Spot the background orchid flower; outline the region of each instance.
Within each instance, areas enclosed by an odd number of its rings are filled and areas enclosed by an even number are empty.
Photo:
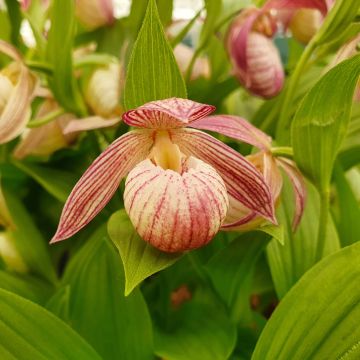
[[[279,53],[271,39],[276,30],[276,24],[270,13],[255,8],[251,8],[246,10],[237,17],[230,26],[227,38],[227,48],[233,67],[235,75],[244,87],[254,94],[266,98],[270,98],[277,95],[283,87],[284,77],[284,73]]]
[[[76,0],[76,15],[81,23],[85,26],[90,29],[94,29],[101,26],[110,25],[115,21],[114,14],[113,4],[112,0]]]
[[[104,67],[98,68],[93,72],[88,80],[84,95],[88,105],[95,114],[107,118],[113,116],[118,116],[121,114],[120,99],[121,91],[123,82],[122,69],[121,65],[117,63],[112,63]]]
[[[125,134],[111,144],[93,163],[83,175],[72,191],[64,207],[57,231],[51,242],[59,241],[70,237],[91,221],[110,199],[117,189],[123,177],[128,175],[125,183],[124,202],[125,208],[135,228],[142,238],[163,251],[174,252],[184,251],[202,246],[209,242],[218,231],[227,214],[230,195],[252,211],[275,223],[273,198],[262,174],[247,160],[241,155],[215,138],[197,129],[206,129],[218,131],[226,135],[232,134],[232,129],[223,121],[219,122],[217,117],[206,117],[215,110],[213,106],[197,103],[187,99],[172,98],[148,103],[123,115],[123,119],[128,125],[138,128]],[[264,135],[252,127],[249,131],[260,137]],[[246,141],[249,136],[246,132],[241,138]]]
[[[23,130],[31,116],[31,103],[36,86],[36,80],[24,64],[21,56],[17,50],[12,45],[0,40],[0,51],[14,60],[8,66],[1,70],[0,75],[0,144],[7,142],[17,137]]]
[[[306,186],[302,175],[293,161],[283,157],[276,157],[271,154],[271,138],[244,119],[236,116],[224,115],[216,115],[197,121],[203,130],[218,131],[225,135],[240,141],[244,141],[260,149],[257,153],[247,156],[247,160],[250,162],[263,174],[265,181],[269,187],[273,199],[275,203],[278,201],[281,191],[283,182],[280,168],[286,173],[292,184],[295,196],[295,210],[292,227],[295,231],[301,219],[304,209],[306,197]],[[247,230],[251,230],[258,227],[267,221],[263,216],[253,211],[245,206],[235,198],[229,195],[229,209],[224,223],[221,228],[223,230],[239,230],[243,231]]]

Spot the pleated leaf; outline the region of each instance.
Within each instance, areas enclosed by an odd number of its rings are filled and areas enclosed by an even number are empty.
[[[123,294],[124,290],[124,275],[120,259],[106,234],[106,227],[102,225],[71,260],[65,272],[63,280],[63,286],[70,286],[69,295],[60,293],[60,312],[64,313],[61,303],[68,302],[68,312],[69,322],[76,331],[84,337],[105,360],[121,359],[144,360],[153,358],[152,327],[146,304],[139,290],[135,290],[131,295],[125,298]],[[53,303],[50,307],[54,309],[58,306]]]
[[[14,359],[21,360],[36,359],[40,360],[51,359],[58,359],[77,360],[81,359],[94,360],[101,360],[100,356],[73,330],[66,324],[45,309],[28,300],[0,288],[0,353],[1,359],[7,360]]]
[[[360,290],[359,286],[360,268],[360,243],[356,243],[337,252],[327,257],[305,274],[300,280],[282,300],[265,327],[255,349],[252,360],[297,360],[310,359],[314,360],[327,359],[360,359],[360,348],[359,344],[360,334],[359,320],[360,316]]]
[[[345,136],[350,118],[353,95],[360,73],[360,55],[352,58],[341,63],[324,75],[306,95],[295,115],[292,128],[292,141],[295,159],[301,169],[320,190],[327,190],[330,182],[334,162],[341,143]]]
[[[128,66],[124,92],[124,98],[125,108],[130,109],[135,108],[149,101],[174,97],[186,98],[186,90],[184,82],[170,46],[166,38],[159,16],[155,0],[149,0],[143,24],[141,28],[134,46]]]

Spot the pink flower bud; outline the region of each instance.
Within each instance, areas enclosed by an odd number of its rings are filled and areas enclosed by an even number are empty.
[[[270,98],[277,95],[283,87],[284,75],[282,64],[278,51],[268,36],[272,36],[276,29],[275,25],[270,15],[255,9],[249,9],[237,19],[234,22],[229,31],[227,45],[230,56],[234,69],[234,73],[244,87],[254,94],[266,98]]]
[[[112,24],[114,20],[114,16],[113,5],[112,0],[76,0],[76,15],[81,23],[89,29],[93,29],[101,26],[108,25]]]

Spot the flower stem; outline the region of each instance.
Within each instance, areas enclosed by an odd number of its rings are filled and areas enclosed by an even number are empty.
[[[327,236],[327,229],[329,212],[330,198],[330,192],[327,188],[320,193],[320,209],[319,224],[318,231],[317,244],[315,256],[315,260],[318,261],[323,257]]]
[[[316,46],[316,41],[311,41],[305,49],[301,56],[299,61],[288,83],[283,100],[277,129],[278,136],[282,137],[281,134],[286,134],[286,138],[288,138],[288,132],[291,125],[291,121],[289,111],[293,97],[301,75],[308,61]]]
[[[50,122],[56,118],[64,114],[65,114],[65,110],[61,108],[59,108],[49,113],[45,116],[41,118],[40,118],[30,121],[27,125],[28,128],[34,128],[39,127],[46,124]]]
[[[27,59],[26,64],[30,69],[44,73],[48,75],[52,75],[53,74],[53,70],[52,66],[48,63],[42,62],[40,61],[28,60]]]
[[[291,147],[287,147],[283,146],[285,147],[274,147],[270,149],[272,154],[272,155],[277,156],[285,157],[286,158],[293,159],[294,153],[293,154],[293,150]]]

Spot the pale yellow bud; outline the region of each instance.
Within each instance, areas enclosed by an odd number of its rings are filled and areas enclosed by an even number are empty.
[[[8,77],[1,74],[0,75],[0,114],[2,113],[14,88],[14,86]]]
[[[113,23],[114,19],[113,7],[112,0],[76,0],[76,15],[82,24],[91,29],[106,25],[109,25]]]
[[[297,10],[291,19],[290,24],[290,28],[294,38],[303,44],[307,44],[319,29],[323,21],[323,17],[320,11],[316,9],[301,9]]]
[[[119,64],[111,64],[106,67],[95,70],[89,80],[85,93],[85,100],[94,113],[97,115],[105,117],[110,117],[117,114],[118,115],[120,111],[120,107],[119,103],[120,99],[121,83],[121,68]]]
[[[5,264],[9,270],[12,270],[20,273],[24,273],[28,272],[28,268],[26,264],[15,247],[14,242],[10,233],[4,232],[0,232],[0,256]]]

